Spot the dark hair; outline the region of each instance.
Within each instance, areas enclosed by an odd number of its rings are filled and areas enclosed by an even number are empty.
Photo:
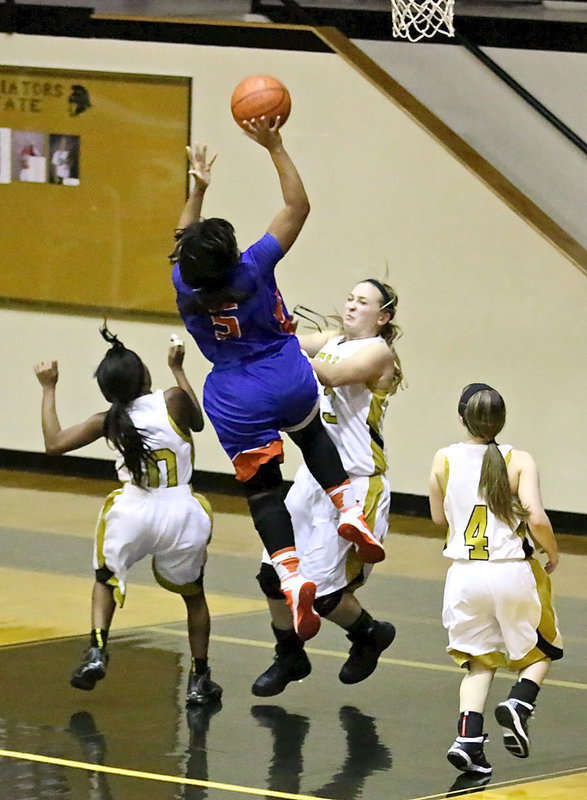
[[[523,508],[518,498],[512,495],[505,460],[495,441],[496,435],[503,429],[506,419],[506,407],[502,396],[494,389],[484,384],[470,384],[464,388],[459,401],[459,411],[470,434],[474,437],[482,440],[488,445],[483,459],[478,489],[479,495],[486,503],[493,514],[512,528],[516,526],[519,520],[525,520],[528,516],[527,510]]]
[[[116,335],[110,334],[105,321],[100,330],[101,336],[112,346],[95,370],[95,376],[104,397],[112,404],[104,419],[104,436],[121,454],[135,484],[141,485],[145,462],[152,456],[144,435],[133,423],[127,409],[128,404],[143,394],[147,376],[145,365],[135,352],[126,348]]]
[[[194,222],[176,233],[177,244],[174,251],[169,257],[172,263],[178,263],[182,280],[195,291],[189,310],[198,313],[205,313],[211,310],[217,310],[227,303],[240,302],[250,294],[232,289],[230,284],[239,261],[240,255],[233,226],[227,220],[219,218],[211,218]]]

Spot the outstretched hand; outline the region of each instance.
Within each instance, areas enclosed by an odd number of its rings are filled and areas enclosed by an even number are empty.
[[[270,152],[282,145],[282,141],[280,131],[282,117],[278,116],[273,119],[262,115],[261,117],[243,121],[242,126],[245,133],[251,139],[267,149]]]
[[[196,184],[201,191],[205,191],[208,187],[211,181],[211,168],[217,157],[216,152],[208,162],[207,159],[207,145],[196,141],[194,148],[187,145],[186,150],[190,166],[189,170],[189,174],[194,176]]]
[[[178,369],[182,369],[185,355],[185,347],[183,343],[175,342],[169,347],[168,354],[168,365],[172,371]]]
[[[40,362],[34,366],[34,372],[42,387],[54,387],[59,379],[58,361],[54,360],[49,362],[43,361]]]

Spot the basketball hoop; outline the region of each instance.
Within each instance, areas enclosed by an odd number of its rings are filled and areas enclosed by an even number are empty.
[[[393,35],[413,42],[432,37],[437,33],[451,37],[455,35],[453,24],[454,0],[391,0],[392,10]]]

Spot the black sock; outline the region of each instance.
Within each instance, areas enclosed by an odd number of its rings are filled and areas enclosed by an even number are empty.
[[[97,647],[101,649],[105,648],[107,643],[109,631],[107,629],[93,628],[90,635],[91,639],[91,647]]]
[[[517,683],[513,685],[508,696],[509,699],[515,699],[534,705],[540,688],[534,681],[526,678],[521,678]]]
[[[367,637],[370,633],[371,627],[374,619],[371,616],[366,610],[362,609],[361,613],[357,619],[349,626],[345,628],[351,641],[353,641]]]
[[[192,667],[196,675],[203,675],[208,669],[208,658],[192,658]]]
[[[299,651],[303,650],[304,643],[298,636],[293,628],[285,630],[276,628],[272,623],[272,629],[277,643],[276,650],[279,655],[286,655],[287,653]]]
[[[459,736],[470,738],[477,738],[482,736],[483,732],[483,724],[484,718],[482,713],[465,711],[460,713],[457,730]]]

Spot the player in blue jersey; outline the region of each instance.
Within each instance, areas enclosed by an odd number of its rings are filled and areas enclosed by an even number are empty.
[[[294,243],[309,213],[309,202],[300,177],[282,142],[279,117],[274,123],[262,117],[246,124],[248,136],[268,151],[279,178],[284,205],[271,222],[264,236],[241,254],[231,224],[222,218],[200,219],[200,213],[215,156],[208,162],[205,144],[188,151],[194,186],[179,217],[176,248],[171,257],[178,308],[186,327],[207,359],[214,365],[204,384],[204,406],[224,449],[233,462],[237,479],[243,482],[254,524],[277,572],[284,593],[293,614],[295,629],[302,640],[316,635],[321,621],[313,608],[316,585],[300,575],[291,519],[283,499],[283,481],[279,465],[283,459],[283,446],[280,431],[286,431],[301,450],[310,471],[340,511],[338,534],[354,543],[363,561],[374,564],[386,556],[380,542],[371,534],[334,444],[320,422],[318,386],[311,364],[301,350],[273,273],[277,264]]]

